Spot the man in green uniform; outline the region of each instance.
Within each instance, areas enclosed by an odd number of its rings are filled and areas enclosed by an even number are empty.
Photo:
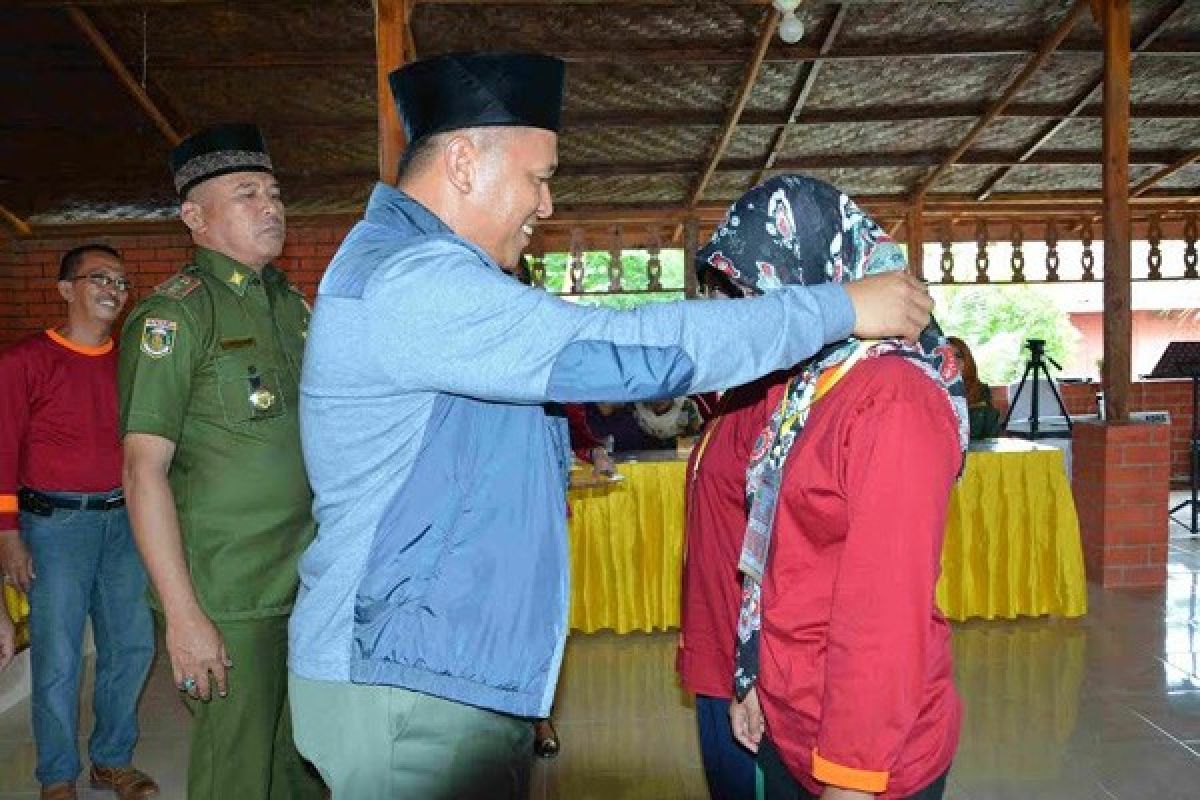
[[[194,718],[188,780],[189,799],[304,800],[323,796],[320,780],[294,749],[286,691],[287,622],[297,587],[296,561],[312,538],[311,495],[301,455],[297,413],[299,373],[310,311],[302,296],[270,262],[282,252],[285,232],[284,211],[262,136],[253,125],[223,125],[200,132],[171,150],[171,167],[182,202],[181,215],[197,247],[193,262],[137,305],[123,328],[119,376],[126,495],[135,538],[154,587],[153,603],[164,632],[175,680]]]

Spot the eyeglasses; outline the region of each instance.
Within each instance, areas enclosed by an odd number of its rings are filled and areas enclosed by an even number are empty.
[[[87,275],[77,276],[71,279],[72,281],[87,280],[97,287],[103,289],[113,287],[118,291],[127,292],[131,290],[132,286],[131,282],[127,278],[121,277],[116,277],[103,273],[92,273]]]

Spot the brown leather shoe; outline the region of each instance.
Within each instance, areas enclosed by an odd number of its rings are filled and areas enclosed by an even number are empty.
[[[42,785],[39,796],[41,800],[77,800],[76,786],[74,782],[57,782],[57,783]]]
[[[115,792],[119,800],[145,800],[159,795],[159,787],[154,780],[143,772],[131,766],[119,767],[105,767],[93,766],[90,775],[91,787],[95,789],[107,789]]]

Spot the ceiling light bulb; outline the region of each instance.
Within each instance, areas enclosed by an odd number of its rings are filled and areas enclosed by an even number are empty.
[[[798,42],[803,38],[805,31],[803,22],[793,13],[788,13],[783,16],[779,26],[779,33],[780,37],[785,43],[794,44]]]
[[[788,14],[794,11],[800,4],[801,0],[773,0],[773,5],[781,14]]]

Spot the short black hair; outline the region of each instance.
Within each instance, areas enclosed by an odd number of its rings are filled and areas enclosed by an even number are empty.
[[[59,281],[69,280],[75,277],[79,269],[83,256],[91,252],[98,252],[105,253],[119,260],[122,258],[121,253],[111,246],[103,243],[94,242],[78,246],[67,251],[61,258],[58,277]]]
[[[422,138],[409,144],[402,153],[399,161],[397,179],[399,181],[414,173],[419,172],[445,143],[445,136],[434,134]]]

